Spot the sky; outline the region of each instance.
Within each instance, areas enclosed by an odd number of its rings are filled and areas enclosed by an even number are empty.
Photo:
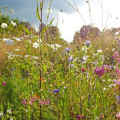
[[[80,31],[80,28],[84,25],[88,25],[92,23],[93,25],[97,27],[101,30],[105,28],[118,27],[120,27],[120,15],[119,13],[120,9],[119,4],[120,6],[120,0],[65,0],[67,1],[63,0],[53,0],[52,3],[51,7],[51,11],[49,19],[49,21],[54,18],[53,25],[55,25],[59,28],[61,35],[62,38],[69,42],[71,42],[73,39],[74,35],[76,31]],[[18,17],[20,20],[25,21],[29,21],[31,24],[33,26],[38,30],[40,22],[38,20],[36,16],[36,11],[37,5],[36,0],[0,0],[0,5],[2,8],[2,13],[4,13],[4,6],[6,6],[8,7],[8,11],[7,13],[13,18],[14,18]],[[45,24],[46,22],[46,18],[47,18],[46,14],[48,13],[48,9],[50,1],[51,0],[44,0],[43,13],[43,20]],[[10,13],[10,10],[14,10],[14,13]],[[77,9],[78,8],[79,13],[74,9]],[[66,3],[69,2],[71,4],[70,5]],[[89,1],[89,5],[88,6],[88,2],[86,1]],[[90,13],[89,11],[90,8]],[[103,1],[103,5],[102,3]],[[103,9],[103,13],[102,11]]]

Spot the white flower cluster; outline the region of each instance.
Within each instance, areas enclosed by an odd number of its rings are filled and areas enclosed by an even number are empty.
[[[14,26],[18,25],[14,22],[12,21],[11,21],[11,24]]]
[[[5,29],[6,27],[7,29],[7,24],[6,23],[2,23],[1,26],[1,27]]]

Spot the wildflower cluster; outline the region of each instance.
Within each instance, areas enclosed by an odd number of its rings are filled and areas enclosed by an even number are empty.
[[[111,70],[112,70],[111,66],[105,65],[100,66],[102,67],[95,68],[94,72],[99,76],[97,77],[100,77],[105,73]]]

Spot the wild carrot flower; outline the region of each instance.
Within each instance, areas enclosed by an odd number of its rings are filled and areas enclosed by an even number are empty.
[[[2,84],[4,85],[2,86],[7,86],[5,85],[7,84],[5,80]]]

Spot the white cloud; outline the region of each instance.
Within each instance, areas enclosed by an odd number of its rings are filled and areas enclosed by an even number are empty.
[[[67,14],[63,12],[64,13],[60,13],[58,17],[59,17],[59,22],[58,26],[60,30],[61,34],[61,35],[66,41],[71,42],[76,31],[80,29],[84,24],[82,20],[77,12],[75,12],[71,14]],[[119,4],[120,6],[120,1],[118,0],[103,0],[103,27],[105,27],[107,25],[108,28],[113,27],[120,27],[120,20],[119,22],[120,15],[119,13],[120,9]],[[94,0],[94,1],[92,0],[92,2],[90,1],[91,12],[92,18],[92,22],[95,23],[95,26],[102,30],[102,8],[98,0]],[[79,7],[79,9],[80,13],[83,17],[86,23],[86,25],[91,24],[91,21],[89,11],[88,4],[86,3]],[[102,0],[99,0],[101,2],[102,4]],[[119,19],[116,19],[117,18]]]

